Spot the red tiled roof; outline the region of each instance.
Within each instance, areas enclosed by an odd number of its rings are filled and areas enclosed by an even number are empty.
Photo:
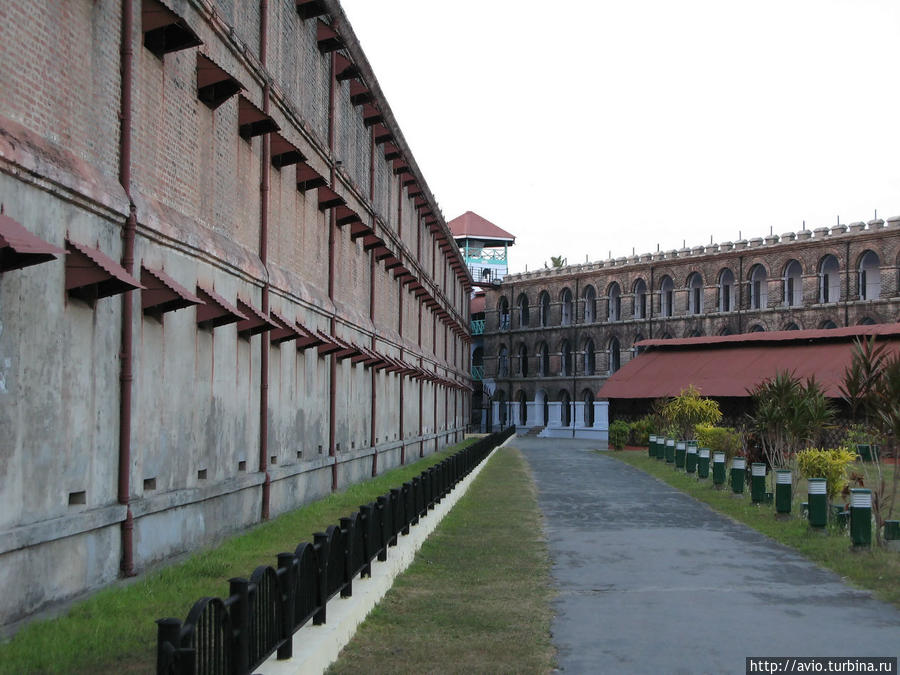
[[[638,344],[651,348],[632,360],[610,377],[598,393],[598,397],[610,399],[657,398],[677,395],[689,385],[695,386],[704,395],[714,397],[746,397],[751,388],[781,371],[790,371],[803,380],[814,376],[830,398],[839,398],[845,368],[851,363],[854,338],[872,335],[879,336],[881,342],[888,342],[892,351],[900,350],[900,324],[883,324],[826,330],[785,331],[675,340],[647,340]]]
[[[448,222],[448,225],[454,238],[472,237],[482,239],[507,240],[511,242],[516,241],[513,235],[480,216],[471,211],[468,211]]]

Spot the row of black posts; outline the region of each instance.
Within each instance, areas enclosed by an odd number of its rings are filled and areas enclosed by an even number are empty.
[[[488,455],[492,449],[511,436],[516,428],[512,427],[481,439],[423,471],[420,475],[379,497],[315,536],[313,543],[301,542],[292,553],[282,553],[277,556],[277,566],[258,566],[249,578],[230,579],[229,595],[225,598],[201,598],[193,606],[184,622],[172,618],[158,619],[157,673],[172,675],[241,675],[249,673],[277,651],[277,659],[292,657],[292,635],[311,619],[315,626],[326,622],[326,603],[335,596],[348,597],[352,595],[352,581],[356,575],[370,576],[372,561],[386,561],[389,547],[397,544],[398,535],[404,535]]]

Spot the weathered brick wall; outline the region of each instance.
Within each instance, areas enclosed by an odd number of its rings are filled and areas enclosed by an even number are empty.
[[[291,0],[268,0],[267,54],[260,54],[261,3],[232,0],[163,0],[202,39],[203,45],[157,57],[142,45],[141,0],[124,0],[135,7],[135,27],[129,38],[134,55],[130,196],[136,209],[135,269],[161,269],[190,291],[203,284],[235,305],[239,299],[260,310],[267,291],[269,307],[290,319],[450,377],[465,378],[468,351],[440,320],[379,263],[319,203],[316,189],[297,191],[297,167],[264,165],[266,137],[240,138],[237,94],[212,111],[197,95],[197,54],[204,54],[244,86],[240,95],[262,110],[270,82],[269,113],[292,144],[464,326],[467,322],[466,295],[409,195],[370,133],[344,82],[332,82],[331,57],[317,48],[316,19],[301,20]],[[268,408],[260,415],[264,336],[239,334],[234,324],[213,329],[198,327],[193,307],[153,317],[142,314],[140,292],[129,295],[134,312],[132,429],[128,503],[134,518],[134,549],[137,568],[260,519],[263,485],[268,479],[272,515],[331,491],[333,462],[338,486],[365,476],[386,468],[459,439],[462,410],[450,425],[446,388],[340,360],[332,372],[331,359],[288,342],[268,348]],[[117,498],[120,353],[123,295],[102,299],[92,306],[65,296],[65,263],[57,261],[0,276],[0,424],[11,441],[0,446],[0,568],[21,582],[0,604],[0,625],[49,602],[104,583],[116,576],[126,505]],[[121,3],[110,0],[55,2],[6,3],[0,11],[0,199],[4,212],[47,241],[62,247],[66,234],[120,261],[129,197],[119,182]],[[343,31],[346,57],[356,60],[378,96],[377,85],[336,3],[327,1],[331,15],[320,17]],[[51,581],[36,579],[40,559],[68,547],[79,561]],[[333,146],[329,146],[329,89],[333,86]],[[260,245],[264,203],[268,228],[266,255]],[[266,424],[269,447],[261,459],[261,424]]]

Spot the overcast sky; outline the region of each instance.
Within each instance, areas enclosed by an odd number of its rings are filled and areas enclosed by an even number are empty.
[[[510,271],[534,269],[558,253],[573,263],[657,250],[726,241],[797,230],[841,223],[900,215],[900,0],[574,0],[563,4],[523,0],[342,0],[343,6],[416,159],[447,220],[471,209],[518,237],[510,253]]]

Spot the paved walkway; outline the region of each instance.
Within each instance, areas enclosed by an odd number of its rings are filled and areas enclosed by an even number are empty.
[[[900,651],[900,611],[842,583],[839,577],[748,528],[726,518],[663,483],[611,457],[590,452],[590,441],[518,438],[510,444],[521,449],[531,465],[538,487],[558,591],[552,628],[561,671],[573,673],[744,673],[747,656],[897,656]]]

